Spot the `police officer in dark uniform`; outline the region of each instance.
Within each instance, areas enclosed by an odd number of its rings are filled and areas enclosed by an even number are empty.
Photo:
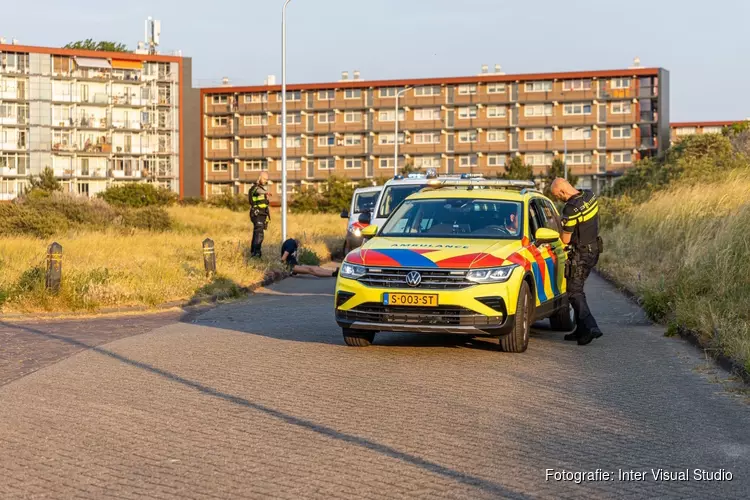
[[[566,267],[567,291],[569,299],[576,313],[577,325],[576,331],[565,336],[565,340],[577,340],[579,345],[585,345],[602,336],[601,332],[589,308],[584,291],[584,284],[591,271],[597,263],[602,249],[602,241],[599,235],[599,218],[597,197],[589,190],[577,190],[565,179],[557,178],[552,182],[551,191],[553,196],[566,203],[562,213],[563,232],[561,236],[563,243],[569,246],[569,263]]]
[[[258,181],[252,185],[248,193],[250,205],[250,215],[253,226],[253,234],[251,246],[251,257],[261,258],[262,254],[261,249],[264,237],[264,232],[267,228],[270,219],[270,215],[268,193],[267,187],[268,183],[268,173],[264,171],[259,176]]]

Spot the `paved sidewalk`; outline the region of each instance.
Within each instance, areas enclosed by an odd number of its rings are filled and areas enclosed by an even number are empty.
[[[750,406],[702,373],[706,367],[697,351],[679,339],[663,337],[661,328],[648,324],[640,310],[598,277],[592,277],[587,290],[606,336],[583,348],[562,340],[562,335],[539,327],[526,354],[503,354],[489,342],[469,342],[453,336],[377,335],[375,345],[367,349],[346,348],[332,317],[333,279],[291,278],[244,301],[212,309],[189,323],[175,323],[87,350],[0,387],[0,498],[621,498],[749,498],[750,486]],[[643,481],[545,482],[546,468],[580,471],[631,469],[650,472]],[[733,474],[733,481],[653,481],[650,468],[726,470]],[[38,325],[20,325],[25,336],[50,340],[50,333]]]

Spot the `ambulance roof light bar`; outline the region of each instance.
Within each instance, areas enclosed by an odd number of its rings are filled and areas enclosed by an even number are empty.
[[[532,189],[536,187],[533,181],[498,179],[433,179],[428,182],[428,186],[433,188],[448,187],[459,187],[463,186],[470,187],[498,187],[524,189]]]

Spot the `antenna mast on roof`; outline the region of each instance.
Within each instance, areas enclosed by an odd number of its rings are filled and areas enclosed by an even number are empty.
[[[145,22],[145,41],[146,49],[149,54],[157,54],[156,48],[159,44],[160,40],[160,30],[161,26],[159,20],[154,20],[150,15]]]

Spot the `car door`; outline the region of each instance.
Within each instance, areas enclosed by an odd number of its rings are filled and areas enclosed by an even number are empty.
[[[554,243],[537,243],[534,237],[535,231],[531,233],[532,252],[536,259],[540,274],[538,281],[540,303],[554,299],[561,295],[565,290],[564,274],[566,255],[563,243],[559,237]],[[560,219],[551,203],[543,198],[535,198],[530,201],[530,224],[538,228],[546,228],[554,230],[560,234],[562,229]]]

